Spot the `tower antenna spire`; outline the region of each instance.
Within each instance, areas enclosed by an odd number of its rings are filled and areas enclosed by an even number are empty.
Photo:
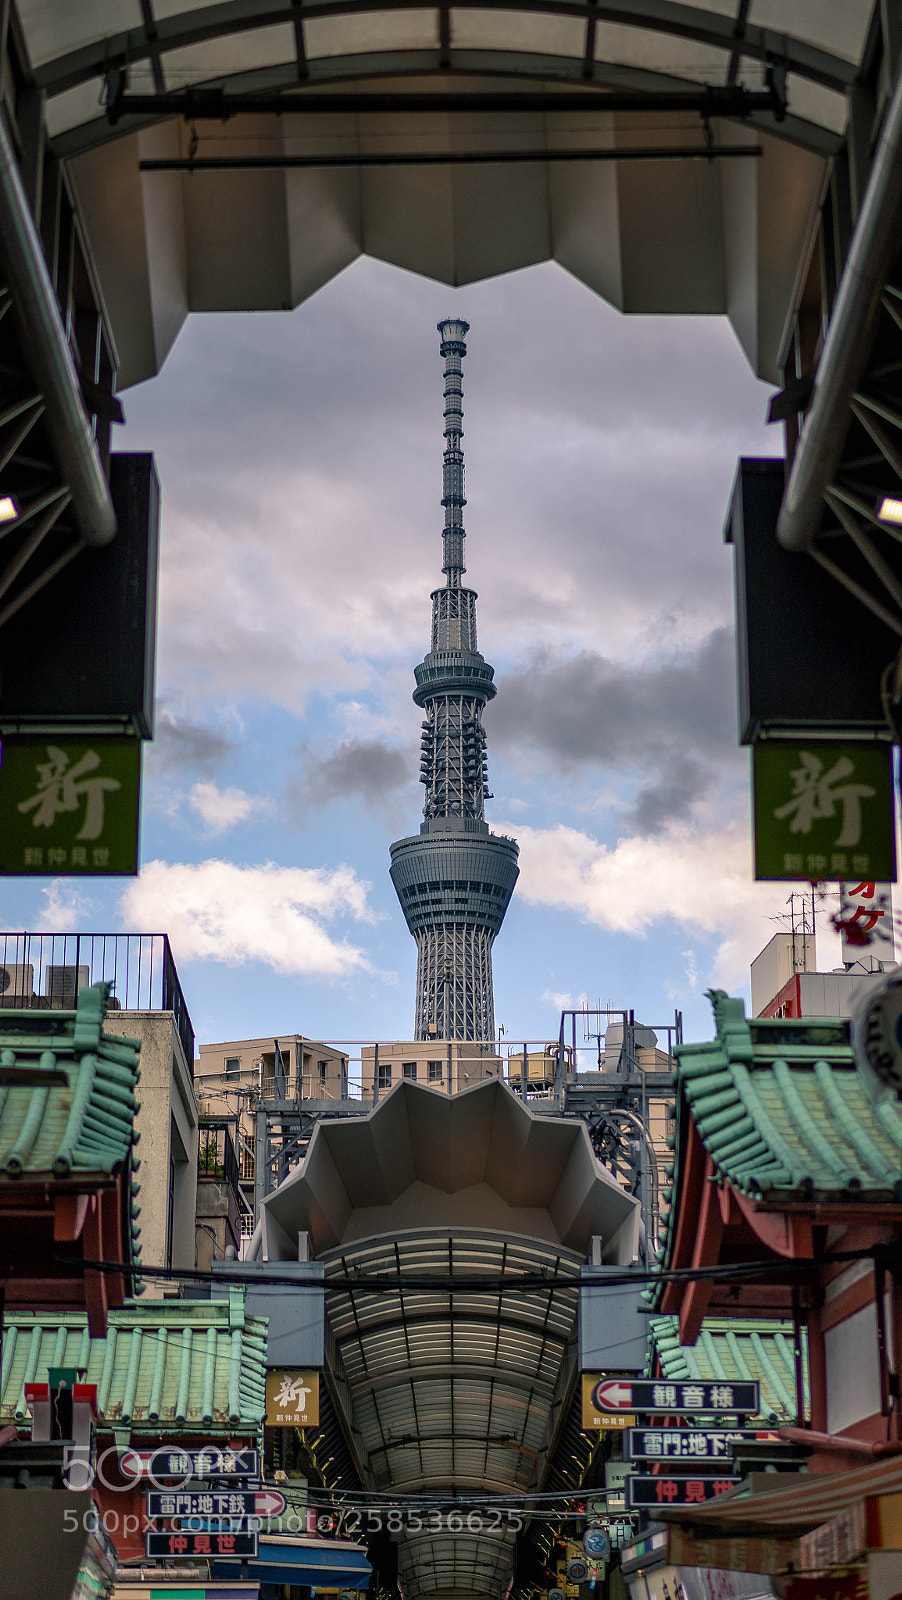
[[[438,324],[444,361],[443,562],[446,584],[432,592],[432,648],[415,671],[414,702],[423,710],[420,779],[425,788],[424,820],[418,836],[403,838],[391,846],[391,877],[418,951],[415,1039],[454,1039],[492,1045],[495,1029],[491,953],[493,941],[501,925],[518,876],[518,848],[514,840],[491,835],[484,817],[484,802],[489,796],[483,709],[495,694],[494,671],[477,650],[476,592],[462,586],[464,537],[464,467],[462,447],[462,366],[469,324],[461,318],[446,318]]]
[[[447,319],[436,324],[441,337],[440,351],[444,361],[444,434],[446,443],[443,459],[443,487],[442,504],[444,508],[443,567],[449,588],[458,588],[465,570],[463,512],[465,504],[465,472],[462,445],[462,362],[467,352],[465,340],[470,325],[462,319]]]

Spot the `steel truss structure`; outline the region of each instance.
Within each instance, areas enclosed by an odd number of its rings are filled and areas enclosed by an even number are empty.
[[[492,835],[484,819],[484,802],[489,795],[483,708],[495,694],[494,671],[477,650],[476,592],[463,586],[465,481],[462,445],[462,367],[468,323],[450,319],[438,324],[444,361],[443,564],[446,586],[434,591],[431,650],[415,671],[414,701],[423,711],[420,778],[425,787],[424,821],[419,836],[402,839],[391,846],[391,877],[418,949],[415,1038],[492,1041],[495,1032],[491,953],[518,875],[516,842]]]

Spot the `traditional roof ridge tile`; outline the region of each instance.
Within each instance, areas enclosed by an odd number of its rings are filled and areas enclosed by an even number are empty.
[[[102,1028],[110,986],[99,984],[79,991],[76,1011],[0,1010],[0,1183],[47,1178],[61,1180],[95,1174],[111,1179],[124,1169],[135,1141],[134,1126],[140,1045],[139,1040],[107,1037]]]
[[[791,1191],[860,1199],[900,1200],[899,1152],[902,1147],[902,1108],[889,1098],[876,1109],[855,1066],[847,1021],[841,1018],[779,1019],[746,1017],[742,1000],[711,992],[717,1030],[714,1043],[678,1045],[676,1086],[720,1175],[742,1192],[758,1197]]]
[[[675,1046],[676,1129],[672,1140],[677,1150],[684,1148],[688,1119],[692,1118],[718,1177],[753,1199],[779,1203],[783,1199],[885,1204],[902,1201],[900,1158],[902,1150],[902,1106],[889,1094],[876,1106],[868,1094],[855,1063],[846,1018],[783,1019],[746,1017],[743,1000],[709,990],[716,1028],[715,1039]],[[662,1267],[671,1259],[678,1202],[680,1171],[665,1190],[666,1233],[657,1255]],[[658,1284],[645,1297],[654,1303],[660,1296]]]
[[[695,1380],[728,1382],[758,1380],[761,1386],[760,1417],[779,1421],[796,1420],[794,1329],[792,1321],[750,1317],[705,1317],[696,1344],[689,1348],[680,1343],[678,1317],[667,1314],[649,1318],[650,1369],[656,1355],[663,1375],[668,1381],[683,1382]],[[809,1402],[807,1341],[802,1334],[803,1378],[806,1413]]]
[[[246,1315],[245,1289],[233,1286],[227,1298],[204,1301],[154,1301],[129,1304],[110,1313],[106,1338],[91,1339],[85,1312],[9,1312],[5,1318],[2,1372],[0,1376],[0,1421],[28,1425],[25,1384],[43,1380],[49,1366],[77,1367],[85,1383],[96,1384],[99,1428],[153,1437],[178,1436],[194,1433],[256,1435],[262,1425],[265,1409],[267,1319]]]

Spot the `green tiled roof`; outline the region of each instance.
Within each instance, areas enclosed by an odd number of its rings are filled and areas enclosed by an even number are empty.
[[[687,1105],[716,1168],[737,1190],[756,1197],[792,1192],[850,1198],[899,1199],[902,1188],[902,1107],[889,1097],[877,1107],[869,1097],[854,1064],[847,1022],[840,1019],[746,1019],[742,1001],[715,990],[711,995],[717,1032],[713,1043],[677,1046],[678,1118]]]
[[[232,1287],[228,1299],[205,1301],[160,1301],[129,1305],[109,1314],[108,1334],[104,1339],[90,1339],[85,1313],[9,1313],[5,1319],[0,1394],[0,1422],[28,1423],[24,1391],[26,1382],[47,1382],[48,1367],[78,1368],[83,1382],[96,1385],[100,1428],[147,1436],[226,1433],[243,1435],[256,1434],[264,1417],[267,1319],[245,1316],[245,1290]]]
[[[759,1380],[761,1387],[761,1418],[765,1420],[794,1421],[796,1416],[795,1372],[792,1323],[761,1319],[712,1317],[704,1319],[696,1344],[690,1348],[680,1345],[677,1317],[673,1316],[650,1317],[650,1342],[652,1357],[657,1354],[663,1376],[671,1382]],[[807,1343],[803,1336],[804,1381],[806,1412],[809,1402]]]
[[[80,990],[75,1012],[0,1010],[0,1182],[50,1176],[59,1179],[94,1173],[113,1175],[125,1167],[133,1139],[139,1041],[105,1037],[102,1026],[108,991],[106,984]],[[16,1083],[19,1073],[29,1081]]]

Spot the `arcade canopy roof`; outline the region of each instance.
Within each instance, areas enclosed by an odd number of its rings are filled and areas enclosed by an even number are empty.
[[[264,1215],[251,1251],[295,1260],[303,1233],[325,1269],[330,1379],[366,1487],[385,1493],[518,1493],[544,1484],[564,1430],[576,1378],[575,1331],[580,1270],[599,1239],[598,1253],[612,1265],[629,1262],[638,1242],[638,1205],[597,1162],[583,1123],[534,1114],[499,1080],[486,1080],[453,1097],[404,1080],[364,1117],[318,1123],[304,1161],[263,1204]],[[397,1556],[407,1596],[496,1595],[506,1590],[514,1565],[514,1530],[501,1520],[495,1529],[457,1529],[424,1515],[422,1531],[404,1533]]]
[[[237,0],[203,5],[176,0],[116,0],[73,6],[66,0],[18,0],[22,36],[57,155],[66,157],[119,350],[121,387],[152,375],[162,363],[188,310],[290,309],[364,253],[457,285],[553,258],[622,311],[728,314],[755,370],[776,382],[788,313],[822,194],[826,159],[838,149],[875,14],[874,0],[624,0],[517,0],[516,4],[413,5],[400,0]]]
[[[33,68],[50,99],[50,132],[68,136],[69,149],[105,135],[100,87],[110,66],[127,65],[131,91],[173,92],[216,81],[246,88],[297,88],[300,79],[311,84],[436,71],[469,72],[636,89],[736,83],[760,88],[766,63],[778,62],[786,71],[794,137],[822,149],[844,128],[844,92],[856,75],[873,9],[868,0],[701,0],[691,5],[675,0],[635,0],[614,5],[588,0],[517,0],[517,4],[468,3],[412,6],[400,0],[361,4],[359,0],[229,1],[123,0],[73,7],[68,0],[21,0],[18,7]]]

